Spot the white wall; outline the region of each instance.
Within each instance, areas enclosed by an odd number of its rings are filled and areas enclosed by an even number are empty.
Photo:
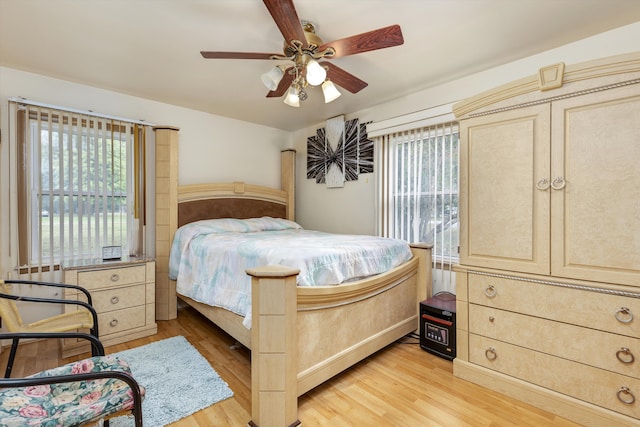
[[[346,120],[359,118],[361,122],[375,122],[412,113],[455,102],[517,79],[537,74],[539,68],[560,62],[569,65],[603,57],[632,52],[640,50],[640,22],[604,33],[533,56],[460,79],[450,83],[426,89],[367,110],[346,114]],[[300,130],[293,134],[293,143],[298,155],[296,216],[299,223],[306,228],[332,232],[343,232],[361,234],[375,234],[375,173],[360,175],[359,180],[345,183],[345,188],[329,189],[306,178],[306,138],[315,135],[317,128],[324,127],[324,122],[314,127]]]
[[[8,176],[8,98],[23,97],[34,101],[82,110],[91,110],[96,113],[141,120],[158,125],[172,125],[180,128],[179,139],[179,183],[184,185],[211,181],[228,182],[239,180],[249,183],[280,187],[280,150],[292,147],[291,136],[289,132],[162,103],[4,67],[0,67],[0,128],[2,132],[2,143],[0,147],[0,277],[5,277],[4,272],[13,264],[8,258]]]

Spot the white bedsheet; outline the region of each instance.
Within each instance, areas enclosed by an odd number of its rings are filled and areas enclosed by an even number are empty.
[[[200,221],[181,227],[176,233],[171,250],[169,269],[170,278],[177,280],[177,292],[203,303],[224,308],[245,317],[245,326],[250,327],[251,279],[244,271],[249,268],[279,264],[299,269],[298,286],[320,286],[335,285],[385,272],[409,260],[412,255],[407,243],[400,240],[360,235],[343,235],[304,230],[295,222],[265,217],[246,220],[229,219]]]

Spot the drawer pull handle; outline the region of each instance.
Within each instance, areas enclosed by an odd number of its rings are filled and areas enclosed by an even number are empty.
[[[487,297],[492,298],[496,296],[497,295],[497,291],[495,287],[492,285],[490,285],[485,288],[484,293]]]
[[[117,282],[119,279],[119,275],[117,274],[112,274],[110,278],[111,281],[113,282]]]
[[[543,191],[547,190],[550,186],[550,182],[545,178],[543,178],[539,180],[536,185],[537,189]]]
[[[493,316],[489,316],[489,322],[492,322],[493,323],[495,319]]]
[[[630,323],[633,319],[633,315],[628,307],[621,307],[615,312],[615,317],[619,322],[624,323]]]
[[[109,324],[110,324],[111,327],[114,327],[118,325],[118,320],[116,319],[112,319]]]
[[[114,305],[119,303],[119,298],[117,296],[113,296],[115,297],[112,297],[110,301],[111,301],[112,305],[113,303]]]
[[[489,347],[485,352],[485,357],[489,360],[494,360],[497,358],[497,354],[495,348],[491,347]]]
[[[630,405],[634,403],[635,401],[635,397],[628,387],[623,386],[618,390],[617,395],[618,400],[622,402],[623,404]]]
[[[626,364],[630,364],[634,362],[634,357],[630,350],[630,349],[623,347],[616,352],[616,356],[619,361]]]
[[[551,186],[554,190],[559,190],[563,189],[566,185],[566,181],[561,177],[557,177],[552,181]]]

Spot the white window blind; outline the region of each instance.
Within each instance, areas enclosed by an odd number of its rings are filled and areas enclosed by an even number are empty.
[[[146,126],[123,120],[28,104],[12,103],[16,119],[17,137],[18,235],[19,267],[29,271],[52,270],[60,263],[70,260],[101,258],[102,246],[114,245],[122,247],[122,254],[137,254],[142,240],[139,230],[139,220],[143,211],[144,177],[144,139]]]
[[[433,277],[437,281],[442,281],[444,289],[452,289],[451,276],[451,268],[458,260],[459,231],[458,222],[458,181],[459,159],[458,126],[454,121],[385,135],[378,138],[378,143],[381,148],[381,170],[379,182],[381,207],[379,218],[380,235],[402,239],[411,243],[424,242],[433,244],[434,277],[440,273],[441,278]]]

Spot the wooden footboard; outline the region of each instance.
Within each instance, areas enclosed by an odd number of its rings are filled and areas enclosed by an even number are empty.
[[[399,268],[371,279],[330,287],[296,287],[297,269],[275,265],[246,271],[252,278],[252,322],[251,339],[252,361],[252,419],[248,426],[259,427],[283,427],[300,425],[297,415],[297,397],[375,352],[418,328],[419,324],[419,302],[431,294],[431,245],[413,245],[414,258]]]

